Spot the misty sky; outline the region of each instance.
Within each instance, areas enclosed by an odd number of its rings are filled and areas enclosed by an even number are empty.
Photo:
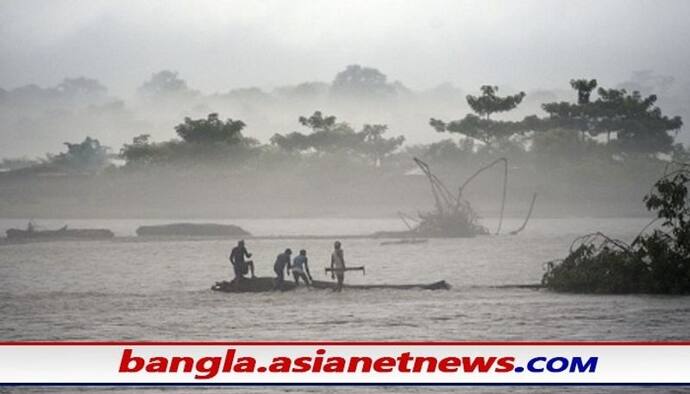
[[[207,92],[223,92],[233,88],[251,86],[270,87],[312,80],[330,81],[336,73],[352,62],[379,68],[393,80],[400,80],[412,88],[427,88],[448,80],[466,89],[489,82],[525,89],[565,87],[571,77],[592,76],[607,84],[622,81],[635,70],[652,69],[657,73],[683,77],[690,67],[690,24],[690,1],[570,1],[427,1],[343,1],[323,0],[247,1],[97,1],[59,1],[3,0],[0,4],[0,87],[7,89],[30,83],[53,87],[64,77],[85,76],[100,79],[113,94],[127,96],[154,72],[163,69],[176,70],[194,88]]]

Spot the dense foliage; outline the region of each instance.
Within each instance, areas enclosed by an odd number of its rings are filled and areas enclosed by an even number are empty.
[[[242,121],[229,119],[223,122],[216,113],[211,113],[204,119],[197,119],[185,118],[183,122],[174,128],[181,139],[158,143],[150,142],[150,135],[144,134],[133,138],[132,143],[124,145],[120,152],[120,156],[130,165],[137,165],[186,163],[193,161],[202,163],[210,160],[216,162],[229,159],[246,158],[258,143],[254,140],[243,136],[242,129],[246,126]]]
[[[522,101],[525,96],[525,92],[519,92],[518,94],[501,97],[497,96],[496,94],[499,90],[497,86],[482,85],[480,89],[483,95],[479,96],[467,95],[467,102],[474,112],[489,119],[492,114],[496,113],[509,111],[517,107]]]
[[[54,156],[49,156],[48,163],[54,167],[66,171],[97,172],[101,170],[107,166],[109,159],[108,154],[109,148],[100,144],[99,140],[87,137],[80,143],[63,143],[67,147],[67,151]]]
[[[490,120],[491,113],[510,111],[520,104],[524,96],[523,92],[512,96],[500,97],[496,95],[497,87],[481,86],[482,96],[467,96],[468,103],[477,115],[467,114],[463,119],[447,122],[434,118],[430,118],[430,125],[439,132],[459,133],[467,137],[481,141],[487,146],[494,147],[517,136],[523,136],[527,133],[551,133],[555,130],[566,131],[580,135],[580,141],[592,140],[601,135],[606,135],[605,145],[609,148],[609,153],[628,154],[644,154],[669,153],[673,148],[674,137],[669,133],[678,131],[683,124],[680,116],[670,117],[663,115],[659,107],[655,106],[657,95],[642,96],[637,90],[629,93],[624,89],[609,89],[601,88],[597,90],[598,98],[592,102],[591,95],[597,84],[596,80],[571,80],[571,87],[579,92],[577,103],[563,102],[542,103],[542,108],[549,116],[542,118],[532,114],[519,121]]]
[[[312,115],[308,117],[303,116],[299,117],[299,122],[313,131],[309,134],[304,134],[297,132],[286,134],[275,134],[271,139],[272,144],[287,152],[296,153],[313,152],[319,155],[340,152],[356,157],[363,157],[373,164],[378,165],[388,156],[397,150],[405,140],[403,136],[388,138],[383,137],[389,127],[379,124],[365,124],[358,133],[350,125],[344,122],[337,122],[336,116],[325,116],[318,110]]]
[[[388,83],[387,76],[375,68],[365,67],[358,65],[348,65],[345,70],[337,74],[332,84],[332,91],[335,96],[346,97],[357,97],[355,96],[364,97],[379,98],[388,96],[394,93],[397,88],[392,84]]]
[[[578,239],[574,242],[569,255],[562,261],[548,263],[547,270],[542,281],[546,287],[558,291],[593,293],[640,293],[685,294],[690,293],[690,205],[688,199],[688,183],[690,179],[690,167],[682,164],[679,169],[668,173],[655,183],[654,189],[644,198],[647,209],[656,212],[660,227],[647,234],[641,233],[629,246],[621,241],[609,238],[600,233],[592,234]]]
[[[498,144],[507,140],[513,135],[526,133],[531,125],[527,122],[501,121],[491,120],[490,116],[495,113],[506,112],[516,108],[522,101],[525,96],[524,92],[503,97],[497,96],[498,87],[485,85],[480,88],[482,95],[478,96],[468,95],[466,99],[468,104],[476,114],[468,114],[462,119],[446,123],[440,120],[431,118],[429,123],[436,131],[441,132],[447,131],[453,133],[459,133],[469,138],[478,140],[490,147],[494,147]]]
[[[151,99],[160,99],[169,97],[190,96],[199,93],[190,89],[189,88],[186,82],[178,77],[178,73],[168,70],[163,70],[152,75],[150,79],[146,81],[139,87],[138,92],[141,96]]]
[[[563,102],[543,104],[543,109],[549,114],[549,118],[545,119],[542,128],[565,127],[579,131],[593,137],[603,134],[607,136],[607,141],[619,152],[653,153],[670,151],[673,144],[673,137],[668,133],[677,130],[683,125],[681,119],[677,116],[672,118],[662,115],[661,110],[655,106],[657,95],[651,95],[644,97],[637,91],[629,93],[624,89],[611,89],[599,88],[597,92],[599,96],[596,101],[590,101],[590,95],[596,84],[596,80],[587,81],[583,80],[571,81],[571,85],[578,90],[578,104]],[[616,133],[616,141],[611,141],[611,133]]]

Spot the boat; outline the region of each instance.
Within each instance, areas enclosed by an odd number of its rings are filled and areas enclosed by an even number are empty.
[[[26,230],[18,229],[10,229],[6,231],[6,236],[8,240],[41,240],[64,239],[83,239],[92,240],[109,239],[114,237],[114,233],[107,229],[70,229],[65,226],[57,230],[36,230],[30,225]]]
[[[141,226],[136,230],[137,236],[218,236],[241,237],[250,236],[250,233],[238,226],[234,225],[227,225],[211,223],[170,223],[172,224],[159,225]]]
[[[258,277],[256,278],[243,278],[239,280],[217,282],[210,288],[215,291],[230,293],[244,293],[267,292],[274,291],[275,283],[275,278],[271,277]],[[374,289],[387,289],[410,290],[414,289],[425,290],[450,290],[450,286],[445,280],[435,282],[426,284],[374,284],[368,285],[348,284],[344,284],[342,288],[349,289],[367,290]],[[321,289],[334,289],[336,282],[314,280],[311,284],[312,288]],[[295,290],[297,287],[293,281],[285,281],[282,290],[287,291]]]
[[[428,243],[428,239],[408,238],[403,238],[398,240],[394,240],[384,241],[380,243],[381,246],[392,245],[414,244]]]

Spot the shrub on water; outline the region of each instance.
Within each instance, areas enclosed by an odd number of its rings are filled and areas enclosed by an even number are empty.
[[[647,208],[657,213],[657,220],[661,221],[661,227],[648,234],[641,234],[629,245],[599,233],[590,234],[579,238],[572,245],[568,256],[562,260],[547,263],[547,269],[542,279],[542,284],[552,290],[566,292],[619,294],[632,293],[690,294],[690,208],[687,185],[690,180],[690,166],[681,164],[678,170],[668,173],[655,183],[654,188],[644,199]]]

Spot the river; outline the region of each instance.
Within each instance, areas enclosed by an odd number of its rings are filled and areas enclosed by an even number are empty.
[[[497,287],[504,285],[540,283],[546,261],[564,256],[575,236],[598,230],[629,242],[649,220],[642,218],[564,218],[560,219],[533,219],[525,231],[515,236],[485,236],[469,239],[431,239],[428,243],[405,245],[380,245],[380,239],[343,239],[343,246],[348,265],[366,265],[366,275],[356,272],[347,274],[347,283],[424,283],[444,279],[454,287],[448,291],[408,290],[352,290],[339,293],[303,289],[287,293],[226,294],[209,291],[213,282],[231,277],[231,271],[227,256],[236,240],[208,238],[163,240],[144,240],[134,237],[136,226],[170,221],[112,220],[35,221],[46,228],[60,228],[65,222],[72,227],[110,227],[118,237],[111,241],[74,241],[0,245],[0,340],[686,340],[690,339],[690,297],[637,295],[614,296],[557,294],[548,291]],[[313,277],[326,280],[324,271],[335,236],[401,229],[402,224],[394,219],[336,219],[248,219],[223,221],[238,224],[258,236],[332,235],[334,239],[247,239],[247,248],[253,253],[258,275],[271,275],[274,257],[287,247],[307,250]],[[343,388],[348,392],[429,392],[431,388],[392,388]],[[320,392],[320,388],[239,389],[240,392]],[[649,389],[610,388],[571,389],[567,392],[649,392]],[[25,225],[27,220],[0,219],[0,230]],[[504,229],[518,228],[520,220],[506,220]],[[51,392],[55,389],[12,389],[22,391]],[[541,388],[543,392],[564,392],[563,388]],[[464,388],[465,391],[495,392],[491,389]],[[485,224],[495,230],[496,220],[485,220]],[[514,392],[533,392],[528,388],[510,388]],[[455,391],[448,387],[433,391]]]

